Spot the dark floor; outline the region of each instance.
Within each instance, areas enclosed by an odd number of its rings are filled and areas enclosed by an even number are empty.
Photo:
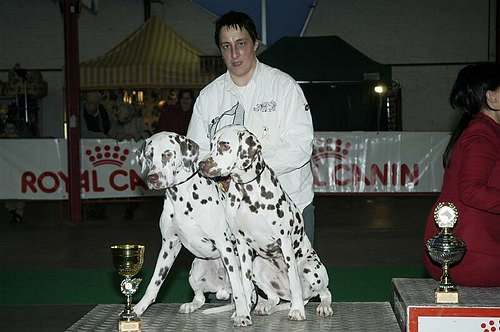
[[[158,221],[162,206],[162,198],[154,197],[142,202],[136,212],[133,220],[123,220],[124,205],[119,203],[107,204],[108,219],[75,223],[68,221],[67,203],[34,201],[27,204],[24,223],[15,225],[10,222],[10,216],[1,205],[0,210],[0,247],[1,273],[22,269],[97,268],[111,268],[110,246],[114,244],[134,243],[146,245],[145,267],[154,267],[160,244]],[[437,195],[318,195],[315,200],[316,212],[316,234],[314,246],[325,266],[421,266],[423,228],[428,213]],[[10,331],[64,331],[93,307],[82,305],[60,306],[0,306],[0,323]],[[182,264],[189,266],[191,259],[190,253],[183,251],[176,262],[178,266]]]

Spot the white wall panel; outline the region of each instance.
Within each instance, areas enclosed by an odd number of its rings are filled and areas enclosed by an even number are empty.
[[[469,62],[488,59],[490,39],[495,37],[488,34],[490,9],[490,0],[447,0],[443,1],[427,0],[414,1],[410,0],[387,1],[383,0],[319,0],[304,34],[308,36],[329,35],[337,35],[373,59],[386,64],[403,63]]]

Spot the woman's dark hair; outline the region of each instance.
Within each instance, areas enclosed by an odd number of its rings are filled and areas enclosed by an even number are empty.
[[[215,23],[215,27],[214,40],[218,48],[220,47],[220,32],[221,28],[225,26],[227,27],[243,29],[243,28],[247,30],[254,43],[258,40],[258,36],[255,24],[248,14],[240,12],[230,11],[219,18]]]
[[[178,102],[179,102],[182,97],[185,93],[188,93],[194,102],[194,94],[193,90],[189,89],[180,89],[177,96]]]
[[[453,108],[462,112],[462,116],[459,121],[451,136],[443,156],[443,164],[445,168],[449,165],[453,148],[456,143],[474,115],[478,114],[482,109],[491,109],[486,100],[486,92],[495,90],[500,87],[500,64],[494,63],[488,63],[484,62],[466,66],[460,70],[452,88],[449,99],[450,104]]]

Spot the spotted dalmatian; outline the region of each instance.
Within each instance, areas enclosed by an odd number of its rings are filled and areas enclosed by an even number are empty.
[[[182,246],[186,248],[195,256],[189,276],[189,282],[194,292],[193,301],[180,306],[179,313],[190,313],[201,307],[205,301],[205,292],[215,292],[218,299],[227,299],[232,294],[236,311],[232,316],[235,326],[251,326],[250,305],[243,291],[241,272],[234,244],[234,240],[224,217],[224,208],[215,182],[200,175],[196,169],[199,147],[194,141],[172,132],[161,132],[147,138],[137,154],[137,159],[149,189],[159,190],[166,189],[164,203],[160,221],[162,244],[155,268],[153,276],[142,299],[134,306],[134,310],[139,316],[154,302],[161,286],[168,274]]]
[[[243,275],[253,280],[258,287],[266,294],[267,300],[260,299],[255,308],[255,313],[262,315],[276,311],[280,300],[291,301],[288,305],[290,309],[288,316],[290,320],[302,320],[306,319],[304,306],[311,298],[319,295],[320,301],[316,311],[319,316],[329,316],[333,314],[331,306],[331,294],[327,287],[329,281],[327,271],[311,244],[305,233],[301,213],[282,188],[273,170],[266,165],[261,154],[261,145],[255,136],[241,125],[231,125],[220,129],[211,141],[211,152],[199,162],[199,171],[208,177],[221,177],[230,176],[231,180],[227,193],[226,216],[231,229],[237,240],[237,246]]]

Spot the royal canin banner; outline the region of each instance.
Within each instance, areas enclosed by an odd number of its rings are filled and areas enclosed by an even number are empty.
[[[314,173],[315,192],[356,193],[372,192],[389,193],[436,192],[441,190],[443,171],[441,162],[444,149],[449,139],[449,133],[423,132],[416,133],[390,132],[343,132],[339,133],[321,132],[315,134],[312,162]],[[0,165],[3,175],[0,179],[0,199],[32,199],[55,200],[68,199],[67,142],[63,139],[2,139],[0,143]],[[81,139],[81,199],[131,197],[161,195],[165,193],[146,189],[142,180],[139,167],[135,159],[137,149],[141,146],[142,142],[127,141],[121,142],[108,139]]]
[[[55,200],[68,199],[68,189],[69,181],[67,167],[67,142],[63,139],[6,139],[0,141],[0,152],[2,156],[0,163],[5,175],[0,182],[0,199],[34,199]],[[145,189],[135,157],[135,151],[141,146],[142,142],[126,141],[120,142],[109,139],[81,139],[81,195],[83,199],[128,197],[163,195],[162,192]]]
[[[314,175],[314,184],[315,192],[356,193],[403,193],[426,192],[440,192],[444,170],[442,164],[442,156],[450,137],[450,133],[444,132],[348,132],[334,133],[315,133],[314,147],[312,159]]]

